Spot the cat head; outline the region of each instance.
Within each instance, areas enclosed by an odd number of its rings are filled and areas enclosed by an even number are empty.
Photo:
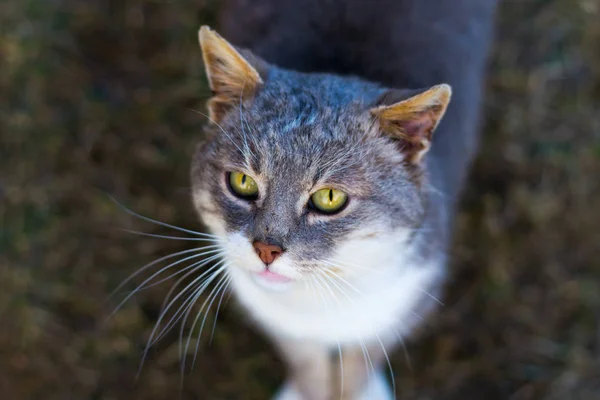
[[[226,243],[224,250],[230,267],[254,277],[258,283],[268,288],[287,287],[312,275],[324,273],[359,274],[390,262],[407,244],[412,233],[422,223],[426,210],[426,173],[423,158],[429,148],[432,134],[446,110],[451,94],[450,86],[443,84],[424,90],[393,90],[355,78],[316,73],[310,74],[281,69],[267,63],[247,51],[237,49],[207,27],[202,27],[199,34],[207,75],[214,96],[208,101],[210,122],[206,129],[206,140],[198,148],[193,162],[192,177],[194,203],[205,224]]]

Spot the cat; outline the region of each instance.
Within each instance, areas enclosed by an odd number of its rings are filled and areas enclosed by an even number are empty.
[[[218,240],[234,296],[275,345],[289,369],[289,379],[274,398],[278,399],[394,399],[396,389],[387,382],[383,372],[389,365],[389,352],[403,342],[438,304],[447,275],[447,252],[456,202],[475,151],[485,65],[492,32],[495,1],[467,0],[360,1],[282,0],[231,0],[224,6],[219,23],[226,38],[205,25],[199,30],[199,40],[212,97],[208,100],[209,124],[193,158],[191,172],[193,203],[204,223]]]

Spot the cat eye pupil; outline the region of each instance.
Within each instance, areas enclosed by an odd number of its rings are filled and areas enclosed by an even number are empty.
[[[330,188],[326,188],[317,191],[311,195],[309,202],[309,208],[324,214],[333,214],[341,211],[347,203],[347,194],[341,190]]]
[[[240,172],[235,171],[231,172],[228,172],[228,185],[232,193],[237,197],[247,200],[256,200],[258,197],[258,186],[255,180],[249,176]]]

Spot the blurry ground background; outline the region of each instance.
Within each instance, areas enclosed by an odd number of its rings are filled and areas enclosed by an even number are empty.
[[[196,36],[198,25],[213,22],[214,4],[201,0],[80,1],[76,0],[5,0],[0,3],[0,394],[2,400],[49,399],[177,399],[180,382],[176,332],[151,351],[137,385],[134,376],[168,285],[157,286],[136,296],[105,326],[103,322],[122,296],[106,302],[108,294],[135,269],[158,257],[191,246],[185,242],[138,237],[117,231],[117,226],[164,234],[167,230],[132,219],[112,204],[103,191],[109,192],[140,213],[189,228],[201,229],[189,204],[188,164],[204,120],[189,108],[201,109],[207,93]],[[440,316],[426,324],[423,335],[407,345],[412,368],[399,350],[392,359],[401,399],[600,399],[600,2],[593,0],[506,0],[501,6],[496,46],[491,59],[482,149],[471,175],[457,223],[452,277]],[[282,364],[231,303],[220,313],[212,345],[203,342],[195,368],[183,381],[183,399],[266,399],[283,378]]]

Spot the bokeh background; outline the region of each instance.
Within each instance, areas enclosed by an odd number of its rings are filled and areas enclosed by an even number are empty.
[[[138,382],[134,379],[147,340],[169,285],[159,285],[136,295],[107,323],[103,322],[127,291],[107,301],[108,294],[137,268],[163,255],[189,248],[193,243],[134,236],[117,230],[119,226],[163,235],[169,231],[132,218],[109,201],[108,192],[139,213],[192,229],[200,229],[189,200],[188,164],[205,119],[191,110],[202,109],[207,93],[196,36],[200,23],[214,23],[216,2],[177,0],[85,1],[75,0],[2,0],[0,10],[0,398],[7,400],[44,399],[174,399],[181,393],[183,399],[267,399],[284,377],[282,365],[272,350],[231,301],[221,310],[212,344],[203,339],[195,368],[181,379],[176,330],[150,352]],[[490,62],[480,156],[474,164],[457,219],[455,243],[452,249],[452,276],[441,310],[407,346],[409,363],[401,350],[394,354],[393,362],[400,399],[600,399],[600,2],[593,0],[507,0],[500,3],[497,38]],[[143,280],[136,278],[126,289],[131,290]]]

